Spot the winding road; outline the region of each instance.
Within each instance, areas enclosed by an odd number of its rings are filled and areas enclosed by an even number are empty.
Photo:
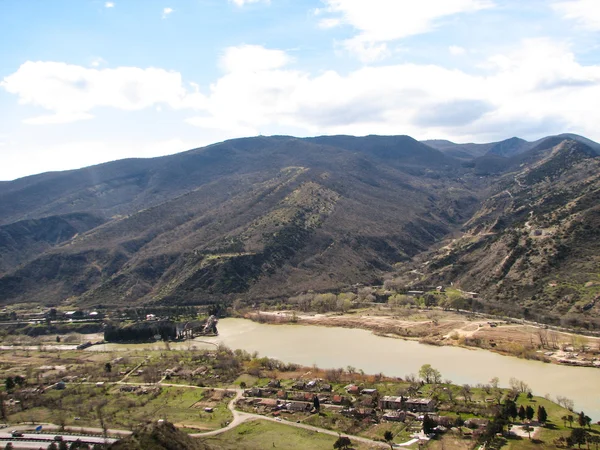
[[[288,420],[239,411],[235,407],[237,401],[243,397],[243,389],[212,388],[216,390],[231,391],[235,391],[236,395],[228,404],[228,408],[231,412],[233,417],[232,421],[225,427],[219,429],[203,432],[190,434],[191,437],[198,438],[218,435],[231,430],[243,423],[256,420],[264,420],[333,436],[337,437],[341,434],[334,431]],[[81,427],[71,427],[67,426],[64,431],[60,432],[65,440],[75,440],[79,438],[86,442],[91,442],[87,439],[94,439],[82,434],[76,435],[65,434],[65,431],[71,431],[82,433],[87,433],[102,434],[103,430],[99,428]],[[373,448],[388,448],[389,444],[358,436],[343,434],[353,441],[369,445]],[[13,443],[15,449],[21,448],[28,449],[39,447],[31,447],[32,443],[27,441],[28,436],[45,436],[38,434],[34,435],[27,434],[21,439],[12,438],[11,442]],[[131,434],[131,430],[107,429],[107,434],[113,436],[119,436],[123,437]],[[202,387],[191,385],[168,383],[156,383],[162,386],[166,386],[199,389],[206,389]],[[125,382],[123,379],[113,384],[122,384],[146,386],[151,385],[146,383],[139,383]],[[44,424],[44,430],[54,430],[58,431],[60,427],[54,424]],[[20,425],[10,428],[13,430],[26,430],[31,429],[31,425]],[[100,439],[104,442],[103,438],[99,437],[95,439]],[[112,442],[116,439],[108,439]],[[49,436],[49,441],[53,438]]]

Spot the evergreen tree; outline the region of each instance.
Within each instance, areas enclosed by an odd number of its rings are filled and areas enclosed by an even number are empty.
[[[515,420],[518,415],[518,410],[516,405],[514,401],[508,399],[505,403],[504,408],[506,418],[507,417],[511,417],[513,421]]]
[[[434,420],[427,414],[425,414],[423,420],[423,432],[427,435],[433,432],[434,427],[435,429],[436,424]]]
[[[389,431],[385,431],[384,436],[384,440],[390,445],[390,449],[393,449],[393,437],[394,437],[392,432],[388,430]]]
[[[15,387],[15,383],[12,377],[7,377],[5,381],[5,387],[7,392],[12,392],[12,391]]]
[[[525,420],[526,416],[526,411],[523,405],[519,406],[518,415],[521,420],[521,421]]]
[[[529,405],[526,408],[526,416],[528,420],[532,420],[535,414],[535,412],[533,408]]]
[[[547,413],[544,407],[543,406],[539,406],[537,412],[537,416],[538,422],[542,423],[542,424],[546,423],[547,419]]]

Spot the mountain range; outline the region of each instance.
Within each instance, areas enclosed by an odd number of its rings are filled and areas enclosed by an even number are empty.
[[[600,293],[598,233],[600,145],[581,136],[565,134],[530,142],[517,138],[489,144],[458,144],[447,141],[419,141],[407,136],[325,136],[309,138],[278,136],[235,139],[174,155],[150,159],[127,159],[76,170],[46,173],[0,183],[0,303],[95,306],[148,304],[198,304],[269,301],[307,291],[340,291],[358,283],[380,283],[384,277],[404,277],[408,283],[453,283],[467,290],[477,290],[498,308],[537,309],[552,314],[573,314],[593,318],[599,311],[596,302]],[[421,274],[419,281],[409,278],[414,269]]]

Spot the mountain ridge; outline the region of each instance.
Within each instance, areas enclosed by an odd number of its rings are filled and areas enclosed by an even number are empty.
[[[515,138],[504,144],[480,144],[487,152],[468,161],[454,157],[407,136],[323,136],[305,139],[288,136],[241,138],[150,160],[129,159],[75,171],[39,175],[0,185],[0,245],[3,230],[80,213],[91,222],[54,240],[35,239],[33,229],[23,228],[23,255],[0,258],[0,302],[5,304],[30,300],[55,305],[65,301],[81,305],[156,303],[179,304],[229,303],[236,299],[247,301],[293,295],[307,290],[326,291],[345,289],[356,283],[380,283],[383,276],[421,259],[447,238],[460,232],[488,246],[485,233],[509,235],[508,229],[524,218],[515,211],[514,195],[525,208],[528,196],[541,202],[574,202],[595,186],[592,174],[584,176],[597,162],[598,152],[581,137],[575,141],[558,135],[530,143]],[[469,258],[478,251],[468,246],[448,257],[432,254],[438,268],[427,273],[432,281],[451,282],[450,277],[471,285]],[[508,301],[510,288],[494,289],[473,282],[473,287]],[[465,261],[461,269],[442,264],[448,260]],[[593,208],[584,209],[590,222],[595,222]],[[505,153],[513,153],[506,157],[489,151],[496,146]],[[555,182],[570,190],[547,189]],[[575,236],[578,231],[565,226],[565,233]],[[534,291],[521,285],[521,292]],[[482,161],[490,166],[485,173]],[[566,258],[576,262],[576,254]],[[587,185],[576,178],[585,177]]]

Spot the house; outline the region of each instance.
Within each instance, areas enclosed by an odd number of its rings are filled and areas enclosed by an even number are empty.
[[[406,413],[403,411],[387,411],[382,417],[383,419],[387,421],[398,422],[404,422],[406,417]]]
[[[308,382],[305,387],[307,389],[314,389],[316,386],[317,382],[316,380],[312,380]]]
[[[332,400],[331,400],[333,404],[338,404],[338,405],[343,403],[344,399],[344,397],[340,395],[336,394],[335,393],[332,397]]]
[[[353,413],[354,417],[361,419],[369,417],[377,416],[376,415],[375,409],[371,408],[356,408]]]
[[[485,428],[489,424],[489,420],[488,419],[480,418],[470,418],[465,421],[464,425],[469,428]]]
[[[332,390],[332,385],[330,384],[323,384],[320,386],[320,390],[324,392],[331,392]]]
[[[277,398],[282,399],[287,399],[287,392],[284,390],[278,390],[276,396],[277,394]]]
[[[385,396],[380,398],[378,403],[378,407],[383,410],[398,410],[403,409],[404,401],[404,397],[400,396],[401,397],[389,396]]]
[[[292,385],[292,389],[299,390],[303,390],[305,387],[305,383],[302,381],[297,381]]]
[[[347,385],[344,389],[350,394],[357,394],[360,392],[360,388],[356,385],[352,384],[351,385]]]
[[[294,401],[286,404],[286,408],[287,410],[296,412],[309,411],[312,407],[312,403],[296,401]]]
[[[265,390],[257,387],[254,387],[250,389],[245,391],[245,395],[247,392],[247,396],[258,397],[263,397],[261,396],[265,395]]]
[[[378,392],[377,389],[362,389],[361,394],[375,396],[373,395],[377,395]]]
[[[435,409],[435,400],[428,398],[407,398],[403,406],[408,410],[415,412],[433,412]]]
[[[281,387],[281,383],[280,380],[275,379],[268,382],[267,387],[272,388],[279,388]]]
[[[66,387],[66,383],[62,381],[60,381],[54,385],[54,389],[59,390],[64,390]]]
[[[276,399],[267,398],[263,398],[260,402],[259,404],[260,406],[264,406],[268,408],[277,408],[279,401]]]
[[[423,295],[424,293],[424,291],[414,290],[410,290],[412,291],[408,291],[407,294],[409,296],[415,297],[419,297]]]

